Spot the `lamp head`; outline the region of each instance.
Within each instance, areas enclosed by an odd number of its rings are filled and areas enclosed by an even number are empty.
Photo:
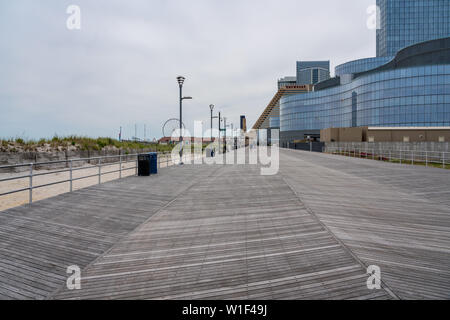
[[[210,106],[209,106],[211,111],[213,111],[214,107],[213,103],[212,105],[211,103]]]
[[[179,76],[178,75],[177,80],[180,86],[182,86],[185,80],[185,77],[181,76]]]

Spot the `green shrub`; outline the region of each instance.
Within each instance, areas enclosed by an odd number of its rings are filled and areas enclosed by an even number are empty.
[[[75,146],[79,145],[81,150],[101,150],[104,148],[109,146],[124,150],[132,150],[151,149],[160,152],[169,152],[173,149],[174,145],[149,145],[139,142],[129,141],[131,142],[119,141],[110,137],[88,138],[90,137],[71,135],[72,136],[61,137],[56,134],[50,139],[26,140],[22,138],[0,139],[1,146],[8,147],[10,142],[15,142],[22,145],[28,149],[34,149],[38,146],[43,146],[46,144],[50,144],[52,148],[64,147],[66,148],[70,145]]]

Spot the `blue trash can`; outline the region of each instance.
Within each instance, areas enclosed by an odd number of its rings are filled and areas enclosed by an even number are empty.
[[[157,174],[158,172],[158,166],[157,153],[155,152],[151,152],[150,154],[149,152],[150,162],[150,174]]]

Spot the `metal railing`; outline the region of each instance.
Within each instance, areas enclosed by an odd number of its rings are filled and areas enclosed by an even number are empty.
[[[23,164],[6,165],[0,166],[0,173],[4,170],[11,170],[19,168],[25,168],[24,172],[28,172],[28,174],[23,174],[16,176],[4,178],[0,178],[0,183],[3,182],[24,179],[28,179],[28,187],[22,188],[0,193],[0,197],[17,193],[28,191],[29,195],[28,203],[32,205],[33,199],[33,190],[52,186],[60,184],[69,183],[68,192],[73,192],[73,182],[98,177],[98,184],[102,184],[102,176],[118,173],[119,175],[118,179],[122,179],[123,172],[134,170],[136,176],[138,173],[138,154],[122,154],[118,155],[62,160],[42,162],[27,163]],[[69,178],[48,183],[34,185],[34,178],[37,177],[57,174],[59,173],[69,173]],[[170,167],[178,163],[172,160],[170,151],[167,153],[158,153],[158,160],[157,164],[158,168]],[[90,174],[75,178],[72,173],[83,170],[95,169],[99,170],[94,174]],[[203,157],[203,155],[197,155],[188,152],[183,155],[183,161],[187,163],[199,157]],[[38,167],[60,166],[65,167],[45,172],[39,172]],[[106,171],[101,170],[104,168],[113,166],[118,165],[118,169]],[[77,167],[77,163],[86,163],[89,165],[81,165]],[[130,167],[123,167],[130,163],[135,163]],[[118,161],[110,161],[116,159]]]
[[[326,147],[323,152],[327,153],[359,158],[390,162],[402,164],[419,165],[447,168],[450,164],[450,152],[432,151],[404,150],[389,150],[370,148],[362,148],[364,149],[357,148],[335,147]]]
[[[106,175],[119,174],[119,179],[122,179],[123,173],[128,171],[135,170],[135,175],[137,175],[138,167],[138,154],[123,154],[117,155],[97,157],[72,159],[64,160],[8,165],[0,166],[0,172],[7,170],[22,169],[29,173],[10,177],[0,178],[0,182],[13,181],[23,179],[28,179],[28,187],[11,190],[6,192],[0,193],[0,197],[17,193],[28,191],[29,195],[28,203],[31,204],[33,201],[33,190],[52,186],[60,184],[69,183],[68,192],[73,192],[73,182],[98,177],[98,184],[102,184],[102,177]],[[69,178],[53,182],[36,185],[34,183],[34,178],[44,176],[52,175],[62,173],[69,173]],[[158,169],[164,165],[168,167],[174,164],[169,155],[165,153],[158,153]],[[74,177],[74,172],[91,169],[95,169],[99,170],[94,174],[89,174],[78,177]],[[65,169],[57,169],[46,172],[41,172],[36,168],[43,167],[56,167],[61,166]],[[105,171],[101,170],[107,167],[115,166],[118,165],[118,169]],[[130,163],[135,163],[130,168],[126,165]],[[110,161],[116,159],[118,161]],[[83,165],[84,162],[88,165]]]

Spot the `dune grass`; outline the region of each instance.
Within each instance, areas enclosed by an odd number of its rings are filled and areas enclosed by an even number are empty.
[[[8,148],[12,151],[15,151],[12,149],[22,149],[28,151],[34,150],[40,147],[49,146],[55,149],[59,147],[67,148],[71,146],[81,150],[102,150],[109,147],[120,149],[148,149],[150,148],[160,152],[167,152],[172,150],[173,146],[169,145],[151,144],[144,143],[137,141],[120,141],[112,138],[106,137],[93,138],[73,135],[71,136],[61,137],[56,135],[50,139],[41,139],[37,140],[31,139],[18,138],[0,139],[0,147]]]

